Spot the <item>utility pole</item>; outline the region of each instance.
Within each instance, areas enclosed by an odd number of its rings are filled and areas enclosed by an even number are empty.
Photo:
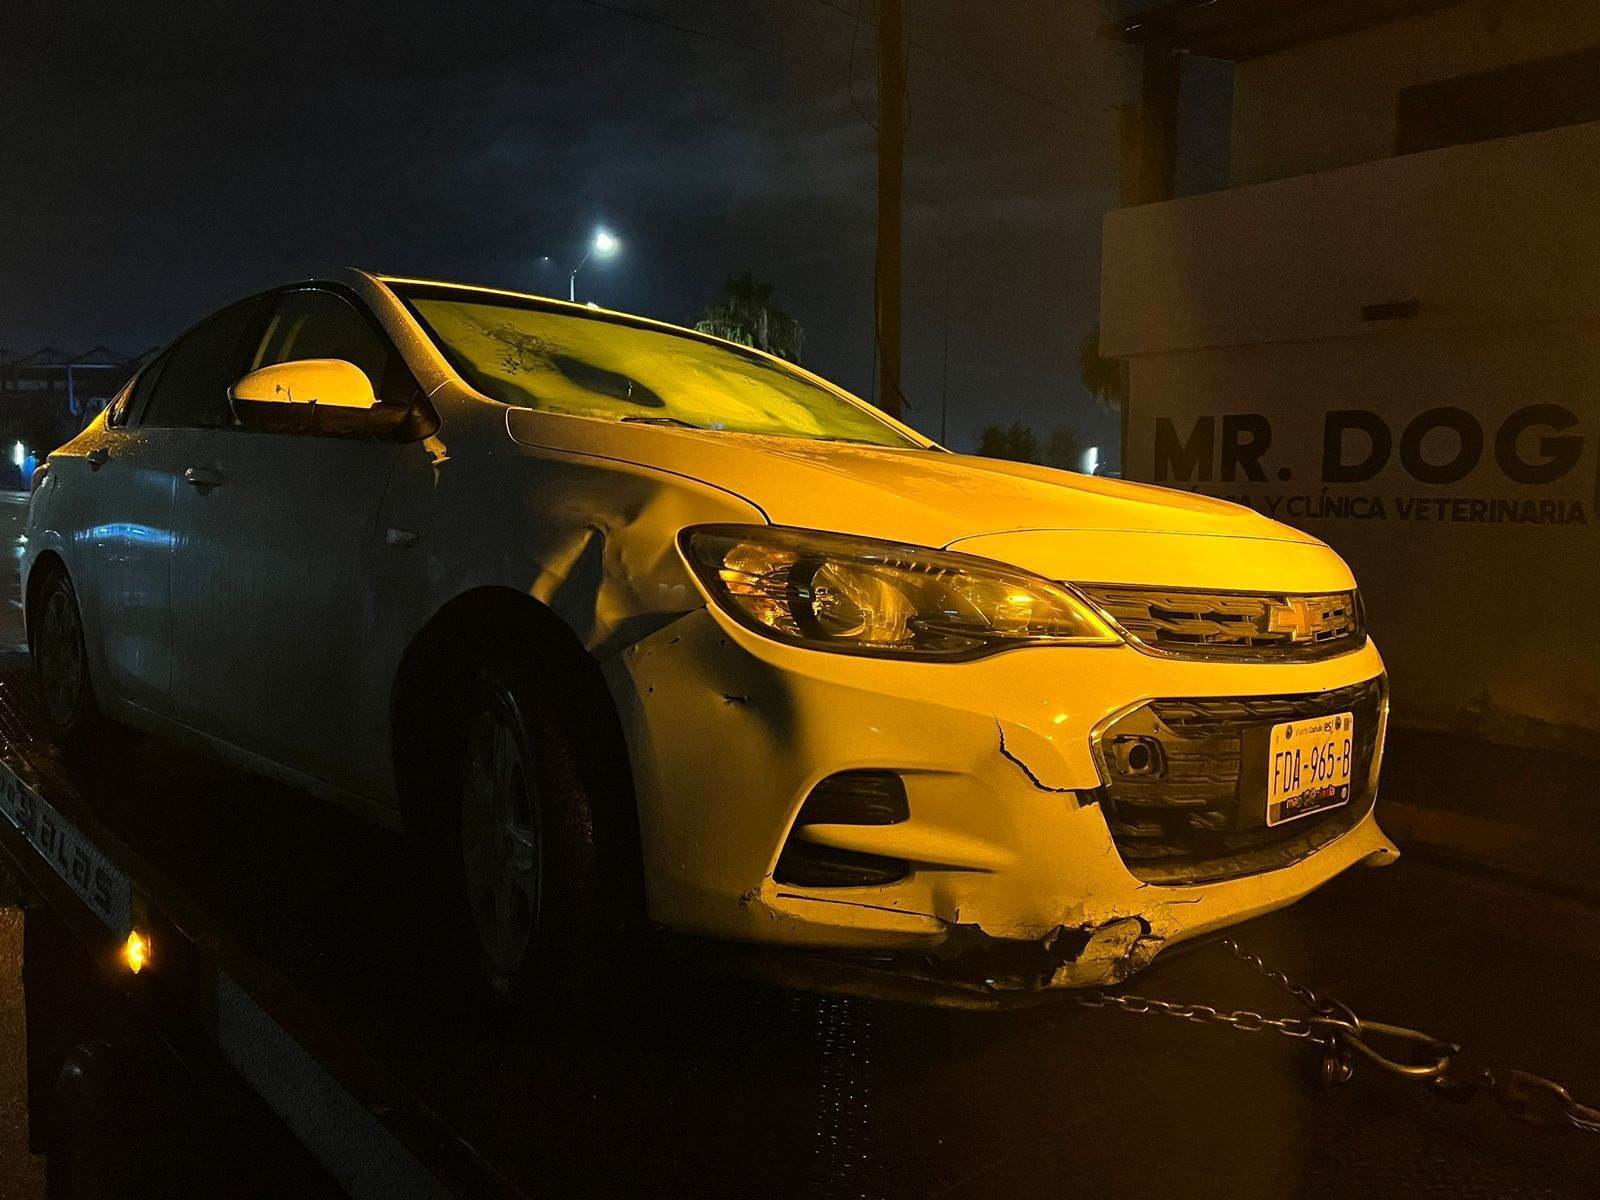
[[[944,248],[945,268],[943,295],[944,306],[942,328],[941,388],[940,397],[940,428],[939,443],[943,446],[947,445],[949,340],[950,324],[950,295],[953,255],[948,242]]]
[[[878,355],[877,406],[895,418],[901,416],[901,292],[903,145],[905,118],[906,66],[903,0],[877,0],[879,61],[878,74],[878,197],[875,278],[875,315]]]

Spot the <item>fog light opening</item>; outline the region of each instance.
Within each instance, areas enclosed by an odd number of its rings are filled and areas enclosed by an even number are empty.
[[[1112,743],[1113,761],[1117,774],[1126,778],[1155,776],[1164,772],[1164,756],[1160,743],[1152,738],[1139,736],[1115,738]]]

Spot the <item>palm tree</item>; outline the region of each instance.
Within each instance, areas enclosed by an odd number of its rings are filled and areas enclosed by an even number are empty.
[[[1079,353],[1079,374],[1085,388],[1106,408],[1117,410],[1125,405],[1129,390],[1128,368],[1125,360],[1104,358],[1099,353],[1099,330],[1095,329],[1084,335],[1080,342]]]
[[[1082,464],[1082,446],[1080,437],[1073,427],[1061,424],[1053,430],[1048,439],[1043,457],[1045,464],[1061,469],[1078,471]]]
[[[994,425],[986,427],[982,432],[976,454],[983,456],[1027,463],[1037,463],[1039,459],[1039,448],[1037,438],[1033,431],[1019,422],[1012,421],[1009,425]]]
[[[711,305],[694,327],[698,331],[756,348],[793,362],[799,363],[804,339],[803,329],[797,320],[773,301],[773,284],[755,281],[751,271],[747,268],[741,275],[726,282],[720,299]]]

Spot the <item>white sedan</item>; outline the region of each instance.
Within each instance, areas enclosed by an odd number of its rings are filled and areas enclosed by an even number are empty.
[[[951,453],[814,375],[748,348],[656,322],[504,291],[346,272],[250,297],[199,323],[151,361],[95,422],[41,466],[29,513],[24,592],[30,641],[49,718],[61,739],[92,751],[101,713],[304,788],[412,836],[479,975],[500,996],[519,998],[624,954],[624,934],[645,924],[758,950],[784,976],[823,986],[986,1003],[1012,994],[1122,979],[1167,945],[1288,903],[1351,865],[1395,856],[1372,816],[1387,713],[1387,684],[1348,568],[1324,543],[1245,509],[1194,495]]]

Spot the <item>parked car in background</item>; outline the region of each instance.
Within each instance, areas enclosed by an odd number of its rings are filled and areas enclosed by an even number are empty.
[[[610,956],[640,924],[758,949],[795,979],[972,1002],[1121,978],[1168,945],[1288,903],[1348,867],[1394,856],[1372,813],[1387,714],[1386,679],[1348,569],[1324,543],[1240,507],[1183,493],[952,453],[804,370],[750,349],[648,320],[504,291],[346,272],[252,296],[205,319],[155,357],[84,432],[49,457],[28,514],[25,613],[45,707],[62,741],[83,743],[99,713],[304,788],[411,835],[431,861],[437,894],[488,986],[509,998]]]

